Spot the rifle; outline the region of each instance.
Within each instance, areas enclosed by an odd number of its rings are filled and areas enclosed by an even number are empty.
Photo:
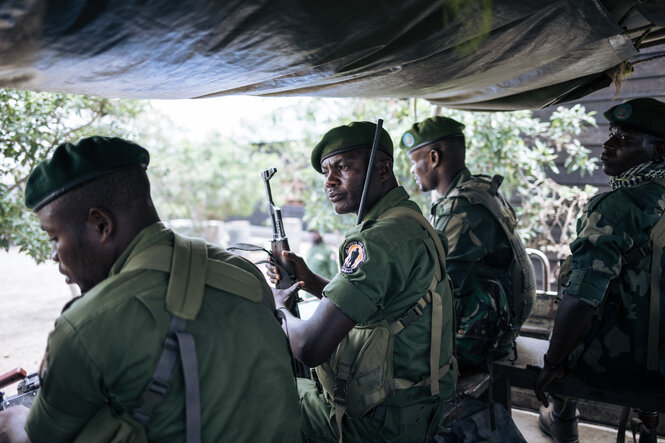
[[[4,392],[0,391],[0,410],[20,405],[30,408],[36,396],[40,386],[39,375],[37,372],[26,375],[26,371],[21,368],[17,368],[4,374],[0,375],[0,388],[7,386],[17,381],[21,380],[17,387],[17,395],[11,396],[5,398]]]
[[[288,261],[283,257],[282,252],[290,250],[287,238],[285,234],[281,211],[281,208],[275,205],[273,199],[269,180],[277,173],[277,168],[269,168],[262,171],[261,175],[263,179],[266,188],[268,203],[268,210],[271,220],[273,235],[271,242],[271,250],[269,254],[277,267],[280,274],[280,279],[276,286],[277,289],[285,289],[296,283],[295,271],[292,263]],[[300,317],[297,303],[302,300],[297,296],[291,312],[296,317]]]

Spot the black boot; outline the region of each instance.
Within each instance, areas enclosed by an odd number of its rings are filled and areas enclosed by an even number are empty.
[[[565,400],[554,397],[550,397],[550,404],[548,408],[540,406],[539,422],[539,426],[543,432],[550,436],[555,443],[579,443],[578,429],[579,417],[579,412],[576,408],[577,400]]]

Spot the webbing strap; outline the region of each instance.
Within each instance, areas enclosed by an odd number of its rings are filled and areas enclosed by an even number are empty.
[[[650,232],[651,241],[653,245],[652,250],[650,302],[647,347],[647,370],[658,371],[659,344],[660,324],[660,299],[661,261],[663,249],[665,246],[665,213],[663,213]]]
[[[201,419],[200,396],[197,358],[194,337],[190,334],[183,331],[175,332],[179,344],[180,356],[184,378],[185,385],[186,427],[187,443],[197,443],[201,441]]]
[[[222,290],[255,302],[260,302],[261,285],[258,280],[249,272],[241,268],[212,258],[208,258],[205,277],[205,284],[216,289]],[[134,271],[139,269],[159,271],[170,274],[173,251],[173,247],[162,245],[155,245],[142,251],[135,256],[123,267],[122,272]]]
[[[351,365],[349,361],[340,361],[337,368],[338,371],[336,376],[333,397],[333,401],[335,408],[335,415],[339,438],[339,443],[343,442],[342,424],[346,409],[347,397],[347,384],[350,373]]]
[[[154,409],[162,402],[165,396],[168,391],[169,385],[168,381],[175,365],[178,355],[178,345],[175,332],[184,329],[186,322],[184,319],[174,316],[171,321],[168,332],[163,344],[163,348],[152,378],[142,395],[142,401],[140,406],[132,412],[132,417],[138,421],[141,425],[145,426],[152,417]]]
[[[420,387],[430,385],[432,381],[432,377],[427,377],[419,382],[415,382],[411,380],[400,378],[395,378],[395,388],[399,390],[407,389],[413,387]],[[451,357],[448,362],[439,368],[438,369],[438,373],[435,378],[437,380],[441,379],[444,376],[451,370],[455,367],[456,363],[455,357],[451,355]]]
[[[439,383],[433,381],[437,381],[441,378],[436,376],[439,371],[439,364],[441,348],[441,337],[443,325],[443,305],[441,295],[436,291],[436,287],[442,279],[444,275],[445,257],[445,250],[438,234],[431,225],[420,213],[406,207],[394,207],[382,214],[379,219],[394,217],[407,217],[415,221],[425,228],[432,239],[436,249],[437,253],[434,257],[435,263],[434,270],[434,274],[429,286],[426,296],[420,299],[405,315],[409,314],[420,307],[421,309],[419,317],[422,313],[422,308],[421,301],[426,302],[431,302],[431,329],[430,352],[430,391],[432,396],[439,395]],[[405,322],[400,319],[391,325],[393,330],[406,327],[412,320]]]

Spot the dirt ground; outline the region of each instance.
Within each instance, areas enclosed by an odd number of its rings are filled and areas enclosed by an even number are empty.
[[[57,266],[54,262],[38,265],[27,255],[19,253],[15,247],[8,252],[0,250],[0,375],[17,367],[22,367],[29,373],[35,371],[39,368],[46,344],[48,334],[52,329],[55,321],[64,305],[72,297],[73,292],[65,282],[65,277],[58,272]],[[8,395],[15,395],[15,391],[11,386],[2,390]]]

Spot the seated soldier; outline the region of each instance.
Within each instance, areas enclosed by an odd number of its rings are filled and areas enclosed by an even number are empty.
[[[260,271],[251,263],[200,240],[181,237],[161,223],[150,196],[150,186],[146,171],[150,155],[141,146],[118,138],[90,137],[73,144],[65,143],[56,148],[51,158],[40,163],[28,177],[24,203],[36,212],[42,227],[53,243],[53,256],[68,283],[78,284],[83,295],[69,304],[56,322],[50,336],[40,375],[41,388],[30,410],[20,405],[0,412],[0,441],[66,442],[147,441],[163,442],[224,441],[299,442],[301,424],[300,411],[286,339],[275,316],[273,296]]]
[[[322,299],[312,317],[306,321],[295,318],[287,311],[293,300],[289,291],[276,292],[276,304],[286,317],[285,327],[295,356],[310,367],[315,367],[323,390],[311,380],[297,379],[305,423],[302,434],[308,442],[379,442],[383,441],[420,443],[434,435],[443,411],[443,403],[454,390],[457,374],[452,355],[452,300],[445,270],[445,251],[439,235],[431,227],[403,188],[398,185],[393,170],[393,144],[387,132],[382,129],[361,223],[348,232],[339,250],[341,269],[330,281],[312,272],[301,257],[289,252],[283,254],[293,264],[304,289]],[[369,122],[355,122],[329,130],[311,153],[312,168],[323,175],[324,188],[336,214],[359,213],[376,124]],[[273,281],[280,279],[276,267],[269,267]]]
[[[414,124],[401,138],[400,147],[406,150],[412,162],[411,170],[421,190],[425,192],[435,190],[442,196],[431,206],[432,225],[447,238],[449,250],[445,263],[453,284],[456,321],[456,351],[461,370],[488,364],[493,359],[504,356],[512,349],[519,330],[530,313],[535,297],[535,281],[532,264],[516,231],[517,223],[513,207],[497,192],[503,177],[497,176],[472,175],[465,165],[465,150],[464,125],[452,119],[439,116]]]
[[[665,104],[652,98],[639,98],[613,107],[604,114],[610,123],[610,137],[604,144],[600,159],[605,173],[610,176],[611,191],[597,195],[587,205],[578,221],[576,238],[570,245],[572,254],[562,267],[559,280],[563,291],[544,364],[534,385],[537,398],[547,407],[541,407],[539,423],[542,429],[557,442],[578,442],[576,400],[553,397],[549,405],[544,391],[552,381],[565,376],[568,370],[592,385],[609,390],[627,383],[644,384],[644,389],[661,389],[665,384],[665,329],[663,325],[665,300],[662,246],[664,238],[650,235],[663,231],[665,203]],[[653,432],[643,432],[640,441],[655,441],[656,420],[646,426]]]

